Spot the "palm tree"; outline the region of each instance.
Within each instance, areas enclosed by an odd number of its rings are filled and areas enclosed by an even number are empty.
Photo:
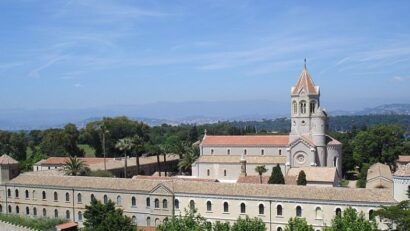
[[[160,159],[160,155],[164,155],[164,164],[166,164],[166,153],[167,153],[164,146],[162,145],[153,145],[151,149],[151,153],[157,156],[157,170],[159,174],[160,177],[161,175],[161,168]],[[164,167],[165,173],[165,177],[167,174],[166,169]]]
[[[110,134],[105,124],[104,120],[103,119],[102,124],[99,125],[98,130],[100,130],[101,134],[102,142],[102,146],[104,162],[104,171],[106,171],[106,135]]]
[[[260,182],[262,185],[262,177],[263,173],[267,172],[267,170],[265,166],[266,165],[262,165],[260,166],[256,166],[255,171],[258,172],[260,178]]]
[[[193,163],[195,162],[199,155],[197,148],[193,147],[189,147],[183,155],[182,160],[181,158],[178,164],[178,168],[183,172],[189,172],[191,169]]]
[[[122,139],[121,139],[116,143],[115,148],[117,148],[119,150],[124,152],[124,176],[126,179],[127,175],[127,153],[132,149],[134,145],[131,138],[127,137]]]
[[[144,139],[137,135],[135,135],[132,140],[134,145],[134,149],[136,157],[137,176],[140,172],[140,164],[139,159],[142,152],[143,152],[144,143]]]
[[[66,175],[77,176],[82,174],[80,173],[84,173],[88,168],[84,161],[81,160],[75,156],[73,157],[70,156],[65,162],[64,169]]]

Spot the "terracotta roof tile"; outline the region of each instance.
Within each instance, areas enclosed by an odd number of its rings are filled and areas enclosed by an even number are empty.
[[[239,155],[202,155],[197,159],[196,163],[240,163],[241,156]],[[247,162],[247,164],[275,164],[277,163],[282,164],[286,163],[286,156],[256,156],[246,155],[244,157]]]
[[[404,163],[410,163],[410,155],[399,155],[399,157],[397,161],[397,162]]]
[[[408,177],[410,176],[410,163],[407,163],[409,164],[399,166],[397,170],[393,175],[396,176],[401,176],[399,177],[403,176]]]
[[[18,164],[18,161],[17,161],[11,157],[6,154],[3,154],[0,158],[0,164]]]
[[[307,70],[308,69],[304,69],[301,74],[297,83],[292,89],[292,95],[299,95],[299,92],[303,89],[304,89],[307,95],[318,95],[318,91],[310,75]]]
[[[300,174],[298,173],[303,170],[305,172],[307,181],[322,182],[334,182],[336,177],[337,177],[337,171],[335,167],[300,167],[298,168],[292,168],[289,170],[287,175],[290,176],[296,177]]]
[[[207,146],[219,145],[246,146],[255,146],[259,145],[276,146],[286,146],[289,141],[289,135],[273,135],[275,136],[269,135],[263,136],[259,135],[249,136],[210,136],[208,135],[203,138],[202,145]]]
[[[383,164],[379,163],[375,163],[377,164],[373,164],[368,170],[367,175],[367,181],[370,181],[376,178],[381,177],[391,180],[392,180],[392,174],[390,169],[388,165]]]

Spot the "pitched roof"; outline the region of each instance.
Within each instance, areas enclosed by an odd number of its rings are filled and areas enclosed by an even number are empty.
[[[208,135],[203,138],[202,145],[207,146],[221,145],[244,146],[255,146],[259,145],[274,146],[286,146],[289,141],[289,135],[268,135],[264,136],[260,135],[236,136],[210,136]]]
[[[315,85],[309,73],[306,68],[302,71],[302,72],[297,83],[292,89],[292,95],[299,95],[300,91],[303,89],[304,89],[307,95],[317,95],[319,94],[319,90]]]
[[[393,175],[396,176],[401,176],[406,177],[410,176],[410,163],[407,163],[409,164],[399,166],[397,170]]]
[[[85,189],[100,189],[118,191],[134,191],[150,192],[160,184],[168,188],[176,194],[186,194],[197,195],[243,197],[275,198],[282,199],[299,200],[342,201],[371,203],[395,203],[390,190],[382,189],[356,189],[332,187],[303,187],[291,185],[245,184],[220,183],[172,180],[136,179],[112,178],[93,177],[71,176],[49,176],[35,177],[36,175],[31,172],[21,174],[10,181],[7,185],[18,185],[44,187],[48,186],[66,189],[75,188],[78,190]]]
[[[42,160],[36,163],[38,165],[65,165],[66,161],[70,160],[69,159],[69,157],[49,157],[48,159]],[[83,157],[79,157],[78,159],[84,162],[88,165],[90,165],[103,162],[104,160],[104,158]]]
[[[240,155],[202,155],[197,159],[196,163],[240,163],[241,157]],[[243,157],[247,162],[247,164],[275,164],[277,163],[282,164],[286,163],[286,156],[255,156],[247,155]]]
[[[3,154],[0,158],[0,163],[1,165],[12,164],[18,164],[18,161],[17,161],[11,157],[6,154]]]
[[[370,181],[374,179],[379,178],[381,177],[389,180],[392,181],[392,174],[390,169],[389,166],[381,163],[375,163],[377,164],[373,164],[368,170],[367,175],[367,181]]]
[[[397,161],[397,162],[406,163],[410,163],[410,155],[399,155],[399,157]]]
[[[304,171],[306,175],[306,180],[312,182],[334,182],[336,177],[337,177],[337,169],[334,167],[299,167],[297,168],[291,168],[288,172],[287,176],[291,176],[296,177],[298,176],[300,171]]]

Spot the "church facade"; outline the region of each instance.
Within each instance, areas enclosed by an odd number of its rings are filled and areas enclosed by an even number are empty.
[[[317,170],[329,171],[329,168],[335,168],[339,176],[341,176],[342,168],[342,144],[338,141],[327,134],[327,114],[320,105],[320,87],[315,85],[305,65],[295,86],[291,88],[291,114],[291,131],[289,135],[243,136],[213,136],[205,134],[200,146],[200,158],[192,165],[192,175],[201,178],[210,178],[217,179],[221,181],[230,181],[234,182],[242,175],[258,175],[253,169],[259,165],[264,165],[268,170],[267,176],[273,167],[279,164],[285,177],[291,168],[302,168],[307,172],[311,168],[323,168]]]

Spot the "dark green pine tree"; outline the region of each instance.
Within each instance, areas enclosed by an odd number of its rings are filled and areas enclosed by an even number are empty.
[[[268,183],[271,184],[285,184],[284,177],[283,175],[280,167],[278,163],[277,166],[272,168],[272,173],[270,178],[269,179]]]
[[[303,170],[299,172],[297,180],[297,185],[305,185],[307,184],[306,175],[304,171]]]

